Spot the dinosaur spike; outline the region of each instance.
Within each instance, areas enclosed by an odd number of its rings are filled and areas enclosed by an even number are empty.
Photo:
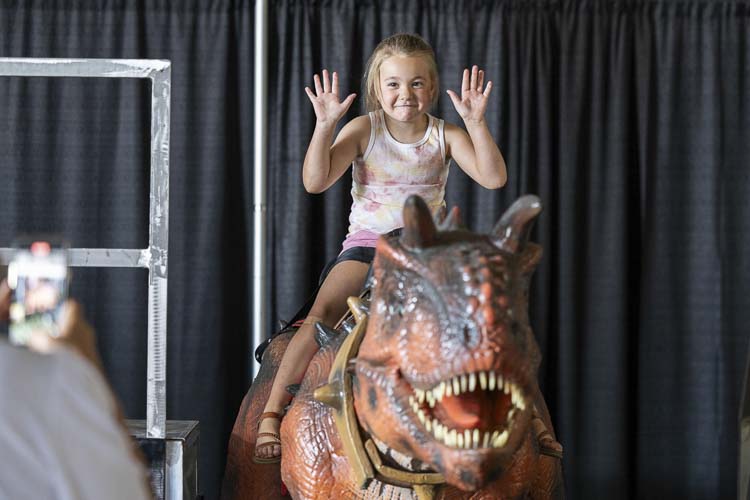
[[[462,224],[460,211],[459,207],[455,206],[450,210],[450,212],[443,216],[438,225],[438,229],[441,231],[458,230]],[[446,211],[443,207],[442,211]]]
[[[336,337],[339,333],[338,331],[320,322],[315,322],[315,328],[316,330],[314,336],[316,342],[319,347],[322,347],[330,343],[331,340]]]
[[[428,247],[435,241],[437,231],[428,207],[422,198],[413,194],[406,200],[403,211],[404,226],[400,241],[407,248],[411,250],[416,250]]]
[[[362,300],[358,297],[352,297],[347,298],[347,303],[357,323],[361,323],[359,322],[366,317],[368,312],[366,307],[363,305]]]
[[[490,234],[490,238],[497,247],[511,253],[519,253],[524,249],[529,237],[533,221],[542,209],[540,199],[534,195],[527,195],[516,200],[506,212],[502,216]]]
[[[340,411],[343,406],[343,394],[341,389],[336,382],[332,382],[332,383],[321,386],[316,389],[313,394],[314,399]]]

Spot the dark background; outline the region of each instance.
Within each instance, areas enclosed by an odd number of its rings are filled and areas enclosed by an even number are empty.
[[[447,192],[448,204],[460,206],[470,228],[486,232],[515,197],[528,192],[540,194],[545,208],[532,236],[547,252],[533,282],[531,319],[545,357],[539,376],[564,450],[568,498],[724,499],[736,497],[739,401],[748,348],[750,278],[750,3],[746,1],[417,1],[270,1],[268,179],[270,323],[291,316],[310,292],[325,261],[336,254],[347,228],[349,174],[323,196],[304,193],[300,168],[315,118],[303,89],[323,66],[340,72],[342,92],[360,91],[365,61],[379,40],[397,31],[419,32],[435,47],[443,89],[459,89],[462,68],[479,63],[495,85],[486,119],[507,160],[509,182],[501,191],[483,190],[453,165]],[[218,495],[229,431],[250,378],[251,332],[253,45],[253,1],[146,1],[0,0],[0,57],[154,58],[172,60],[172,91],[168,343],[168,418],[201,421],[200,488],[210,499]],[[0,78],[0,246],[8,246],[19,231],[62,231],[74,247],[145,247],[147,242],[150,99],[147,80],[7,78]],[[145,418],[146,270],[76,269],[73,289],[98,331],[106,369],[130,418]],[[445,94],[433,114],[461,124]],[[357,99],[348,118],[363,112],[364,103]]]

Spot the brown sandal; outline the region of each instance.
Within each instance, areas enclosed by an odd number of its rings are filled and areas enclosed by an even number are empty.
[[[270,457],[263,457],[258,455],[258,451],[275,446],[281,446],[280,434],[270,432],[261,432],[257,433],[255,451],[253,457],[253,462],[260,464],[266,464],[279,463],[281,459],[281,455]],[[266,412],[261,414],[259,419],[258,428],[260,428],[260,424],[267,418],[275,418],[281,421],[282,415],[276,412]],[[275,439],[258,445],[257,438],[261,437],[271,437]]]

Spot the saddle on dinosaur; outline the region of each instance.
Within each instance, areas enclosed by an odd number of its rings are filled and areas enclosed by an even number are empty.
[[[318,324],[316,338],[320,346],[281,423],[282,465],[257,464],[252,461],[258,419],[291,331],[277,337],[264,354],[260,372],[245,398],[231,435],[222,495],[226,498],[281,498],[282,480],[292,498],[393,499],[546,499],[563,497],[561,459],[542,453],[530,421],[537,414],[552,431],[551,421],[536,378],[541,355],[528,320],[528,293],[530,278],[541,257],[541,247],[528,241],[532,224],[542,207],[536,196],[522,196],[505,213],[489,235],[475,234],[461,227],[456,210],[436,225],[425,202],[413,195],[404,206],[404,230],[399,238],[382,238],[378,241],[369,292],[348,301],[351,312],[334,329]]]

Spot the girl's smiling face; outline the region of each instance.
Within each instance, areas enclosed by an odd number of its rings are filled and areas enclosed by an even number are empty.
[[[434,93],[429,64],[422,57],[399,56],[390,56],[381,63],[379,74],[378,99],[385,113],[395,120],[410,122],[420,117],[429,110]]]

